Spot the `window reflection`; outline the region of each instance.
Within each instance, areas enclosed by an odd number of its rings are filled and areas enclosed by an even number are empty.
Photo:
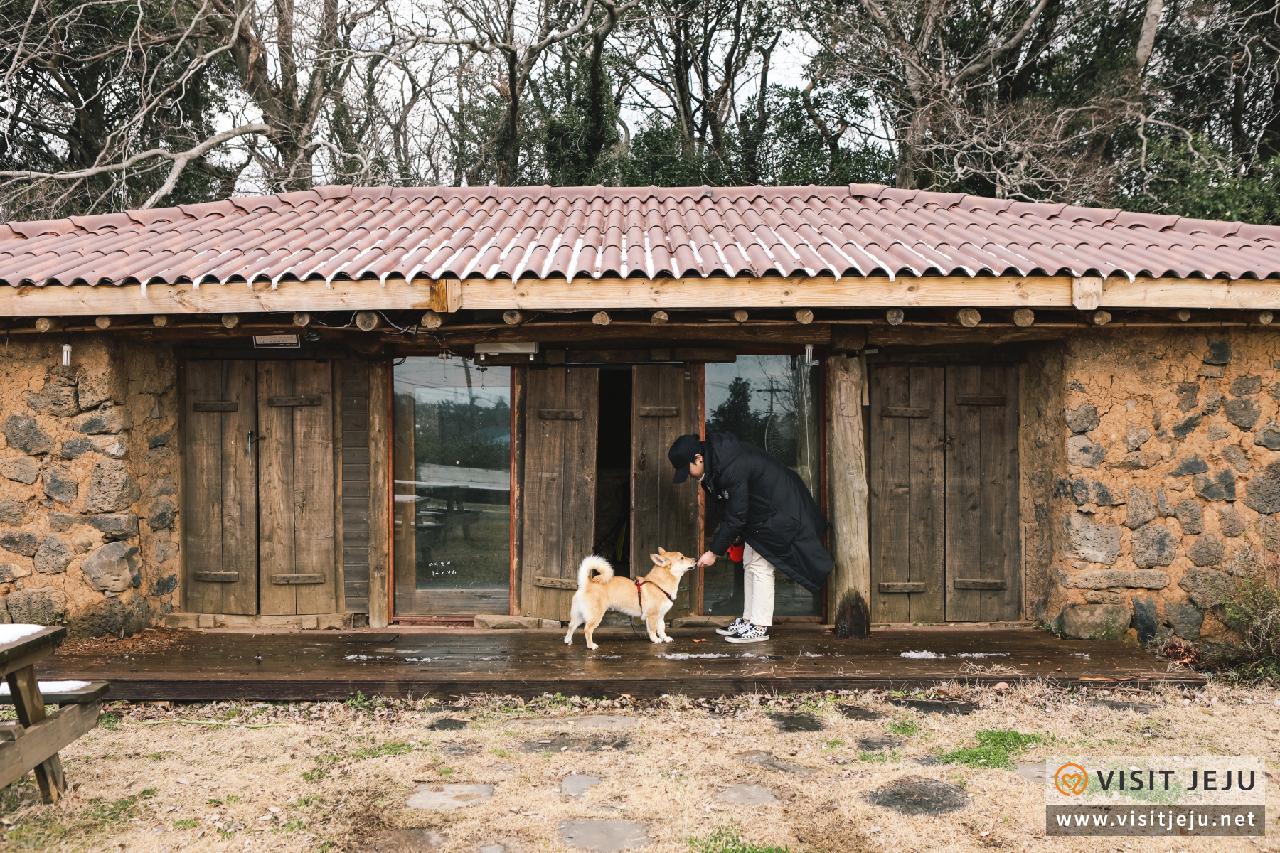
[[[705,401],[707,431],[729,432],[765,451],[798,473],[816,497],[819,485],[819,465],[816,372],[801,355],[740,355],[735,362],[706,364]],[[705,573],[704,611],[713,615],[740,615],[743,606],[741,564],[733,564],[730,570],[723,559]],[[790,581],[782,572],[776,573],[775,613],[781,616],[818,615],[821,598]],[[706,523],[709,538],[720,520],[714,505],[708,504]]]
[[[407,615],[507,613],[509,591],[509,521],[511,421],[509,367],[484,367],[462,358],[410,357],[394,367],[395,408],[394,437],[396,613]]]

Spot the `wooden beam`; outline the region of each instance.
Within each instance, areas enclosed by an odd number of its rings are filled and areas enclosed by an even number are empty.
[[[804,325],[810,324],[814,321],[815,317],[814,311],[810,309],[798,309],[795,313],[796,321]]]
[[[1077,277],[1072,280],[1071,302],[1073,306],[1080,310],[1094,310],[1098,308],[1102,298],[1104,287],[1103,279],[1099,277]]]
[[[109,329],[112,323],[112,318],[109,316],[99,316],[95,318],[94,323],[97,328],[103,330]]]
[[[297,327],[302,327],[304,328],[310,325],[312,318],[310,313],[306,312],[294,312],[292,319],[292,324]]]
[[[1111,322],[1112,316],[1110,312],[1105,310],[1097,310],[1092,315],[1091,320],[1094,325],[1100,326],[1105,325]]]
[[[737,323],[741,324],[746,322],[749,318],[749,312],[744,309],[737,309],[732,312],[732,319]]]
[[[650,318],[650,323],[653,325],[660,325],[669,322],[670,318],[668,312],[660,310],[653,312]]]
[[[899,308],[891,308],[886,311],[885,316],[886,321],[889,325],[896,326],[901,325],[905,319],[905,312]]]
[[[592,323],[597,326],[608,326],[612,320],[607,311],[598,311],[592,317]]]
[[[355,314],[355,324],[361,331],[368,332],[376,330],[381,324],[381,320],[378,314],[372,311],[360,311]]]
[[[835,566],[828,583],[828,621],[834,622],[841,608],[861,607],[864,615],[871,599],[871,567],[869,543],[868,486],[865,461],[865,440],[862,401],[865,378],[860,357],[832,357],[827,360],[828,438],[828,472],[832,549]]]
[[[81,317],[160,314],[280,313],[367,310],[449,310],[449,297],[458,306],[462,292],[455,280],[432,281],[424,279],[389,278],[385,284],[376,281],[298,282],[282,281],[273,289],[269,282],[226,284],[206,284],[196,288],[189,284],[150,284],[145,290],[138,285],[0,286],[0,315],[13,317],[74,316]]]
[[[221,324],[228,329],[233,329],[239,325],[240,320],[238,315],[234,314],[223,314],[221,318]]]
[[[38,317],[34,323],[34,327],[37,332],[46,333],[52,331],[57,327],[57,323],[53,318],[45,317]]]
[[[502,315],[504,323],[510,326],[516,326],[524,323],[524,316],[522,312],[518,310],[506,310]]]
[[[444,322],[443,317],[438,313],[434,311],[426,311],[420,319],[420,326],[428,330],[435,330],[441,328]]]
[[[1019,308],[1014,311],[1012,315],[1012,319],[1015,326],[1023,328],[1029,327],[1033,325],[1035,321],[1035,314],[1033,310],[1028,308]]]
[[[705,278],[639,279],[600,279],[588,287],[559,280],[432,280],[394,277],[381,281],[281,281],[273,288],[269,282],[192,285],[188,284],[104,285],[0,286],[0,316],[27,317],[221,313],[307,312],[373,310],[433,310],[444,313],[460,310],[589,310],[642,308],[667,310],[690,308],[723,309],[727,304],[750,308],[860,308],[960,307],[1129,308],[1280,310],[1280,279],[1254,280],[1247,279],[1123,278],[1052,276],[955,276],[887,277],[739,278],[721,276]]]
[[[42,718],[20,732],[16,740],[0,751],[0,788],[20,779],[31,770],[57,762],[59,767],[57,785],[50,785],[47,794],[42,784],[41,794],[45,802],[57,802],[62,796],[64,783],[61,773],[58,752],[95,727],[100,714],[101,704],[95,702],[86,704],[64,705],[58,712]]]
[[[375,628],[387,627],[390,620],[390,585],[392,550],[391,536],[392,510],[391,468],[392,396],[390,365],[380,362],[370,362],[369,431],[369,626]]]
[[[957,313],[957,321],[963,326],[967,328],[976,328],[981,322],[981,313],[975,308],[968,307],[960,309]]]
[[[163,314],[152,315],[151,321],[154,328],[165,328],[168,324],[168,317]]]

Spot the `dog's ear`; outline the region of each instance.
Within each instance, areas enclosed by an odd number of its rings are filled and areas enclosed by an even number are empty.
[[[659,548],[659,554],[651,554],[650,556],[652,561],[655,565],[664,566],[668,565],[670,561],[665,555],[662,548]]]
[[[665,556],[670,552],[667,552],[662,546],[658,546],[658,553],[661,555]]]

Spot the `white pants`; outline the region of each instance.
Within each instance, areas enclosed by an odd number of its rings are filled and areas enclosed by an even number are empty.
[[[754,625],[771,628],[773,622],[774,606],[774,567],[764,558],[747,545],[744,550],[743,562],[744,570],[744,619]]]

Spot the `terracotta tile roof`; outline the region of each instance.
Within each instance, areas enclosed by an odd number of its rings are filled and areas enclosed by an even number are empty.
[[[1098,275],[1254,278],[1280,277],[1280,227],[1256,225],[888,188],[876,184],[835,187],[657,188],[570,187],[386,188],[327,187],[272,196],[246,197],[172,208],[0,225],[0,283],[15,285],[373,279],[390,277],[541,278],[876,275]]]

